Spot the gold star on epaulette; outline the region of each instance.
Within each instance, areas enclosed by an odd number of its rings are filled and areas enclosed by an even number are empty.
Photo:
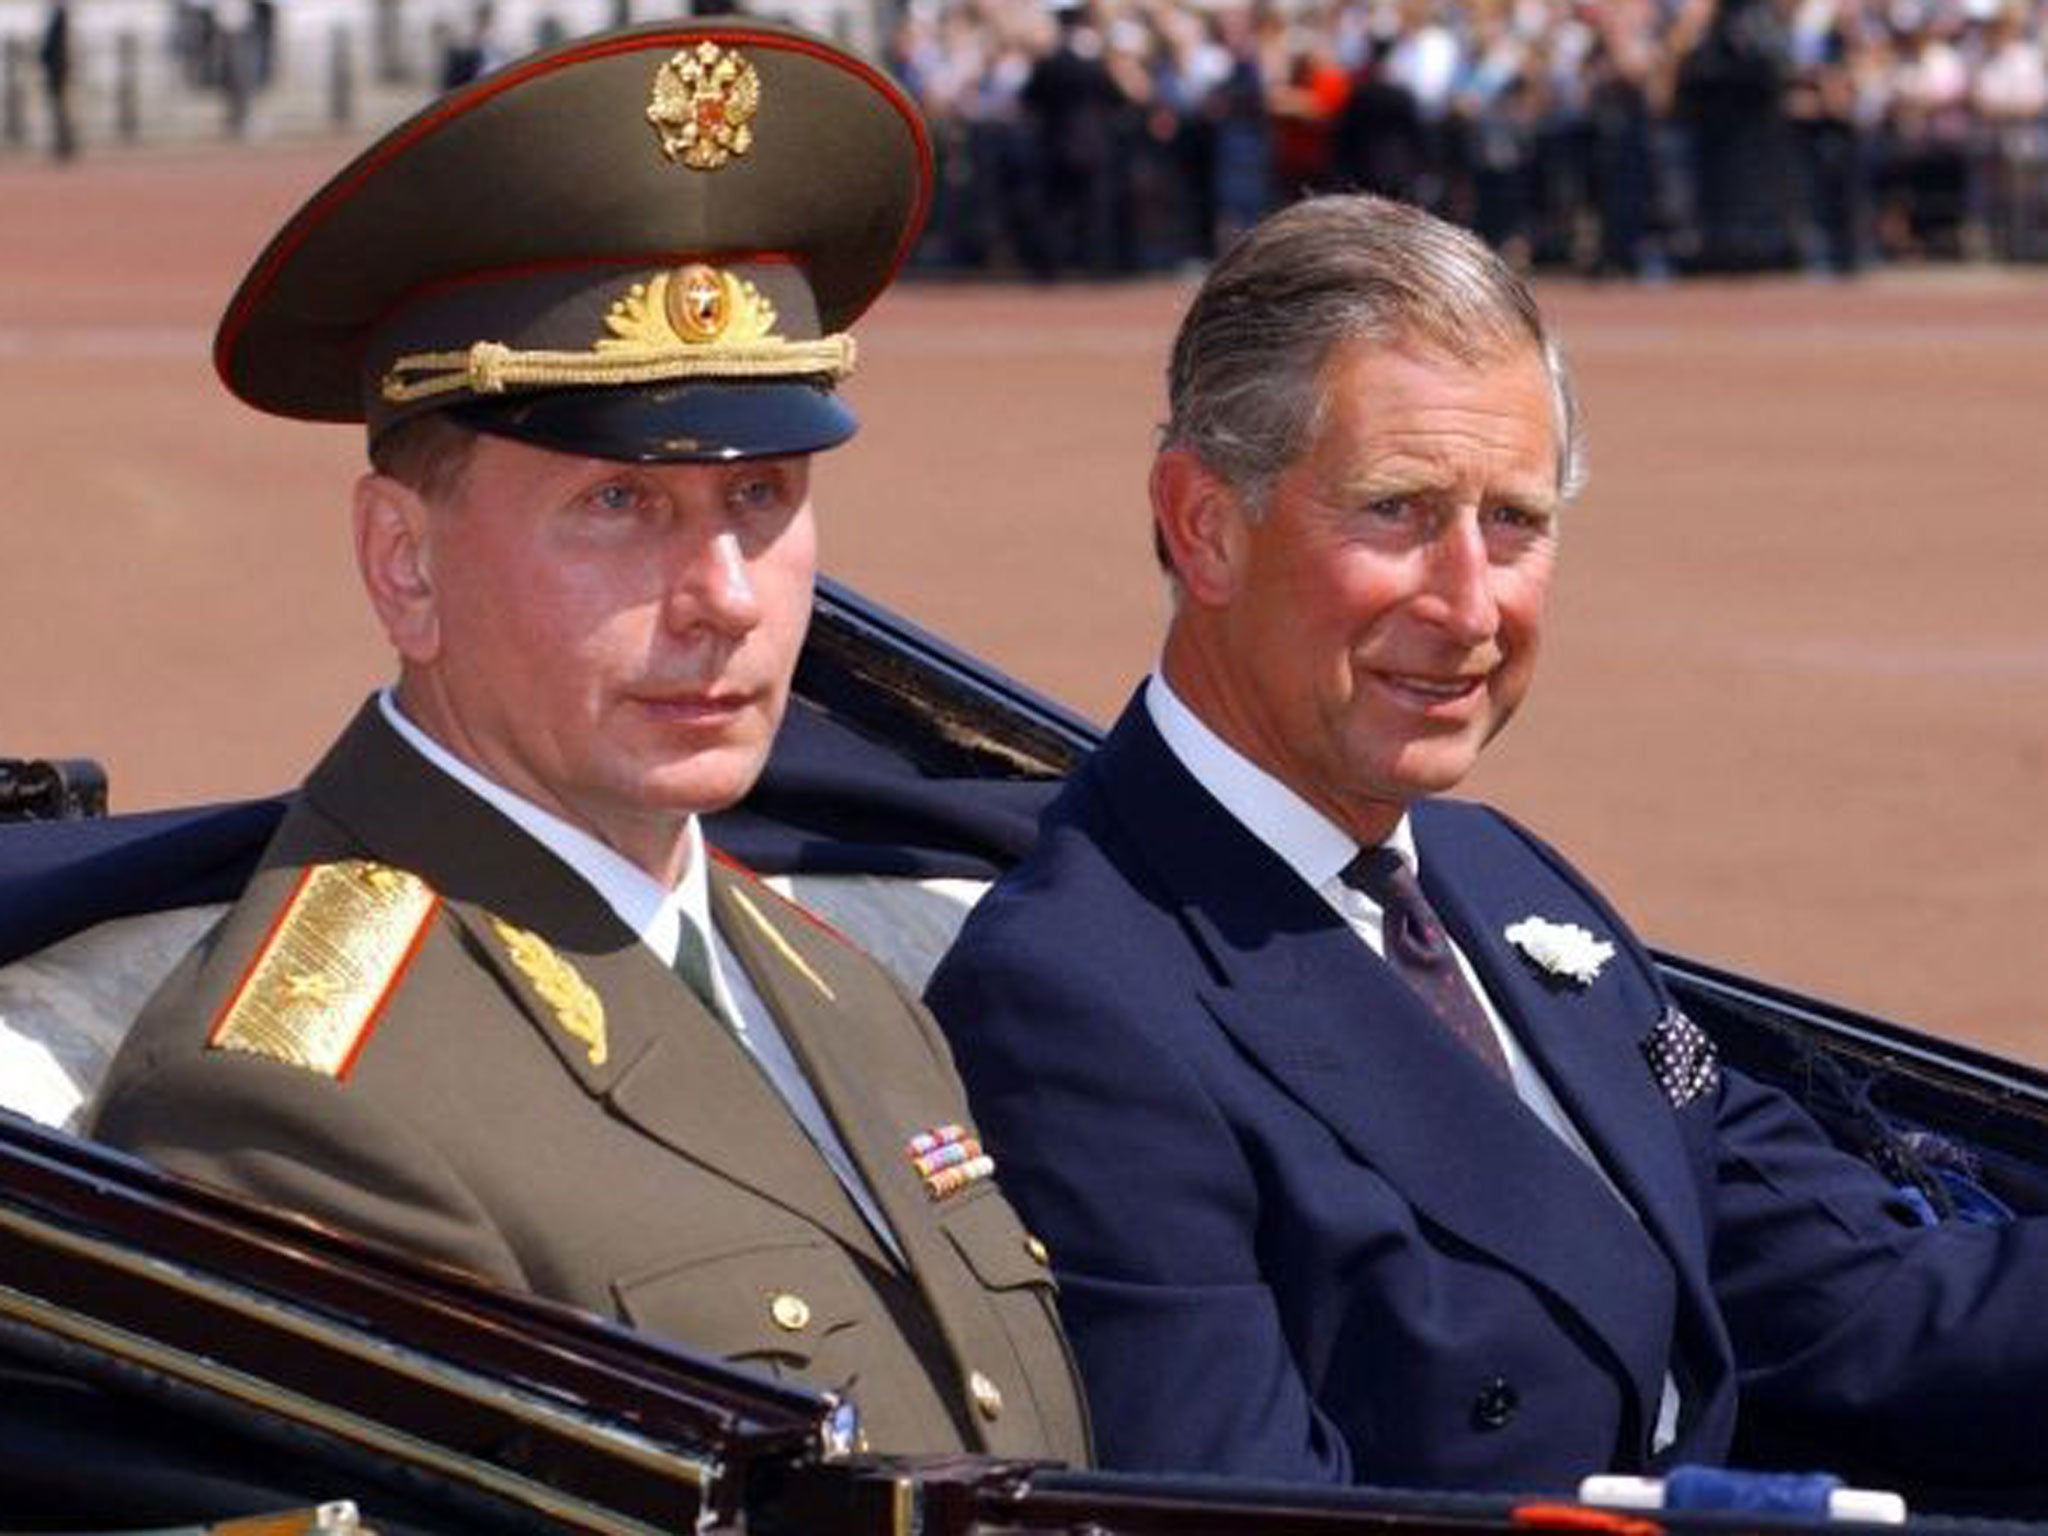
[[[290,975],[283,980],[284,995],[293,1001],[302,1001],[326,1007],[334,1001],[339,990],[339,984],[332,976],[317,972],[302,972]]]
[[[438,908],[439,898],[421,879],[407,872],[363,860],[308,867],[238,988],[226,1001],[208,1036],[208,1048],[263,1056],[338,1079],[346,1077]]]

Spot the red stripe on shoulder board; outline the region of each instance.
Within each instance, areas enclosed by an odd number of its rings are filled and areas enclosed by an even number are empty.
[[[283,926],[293,913],[300,896],[313,876],[318,866],[309,866],[299,872],[288,895],[278,908],[260,941],[251,952],[250,958],[209,1025],[207,1039],[209,1049],[219,1043],[224,1026],[247,990],[257,970],[267,957]]]
[[[387,982],[374,1003],[356,1040],[340,1065],[336,1075],[336,1081],[347,1081],[369,1040],[383,1020],[387,1007],[423,946],[443,906],[442,897],[435,893],[412,938]]]

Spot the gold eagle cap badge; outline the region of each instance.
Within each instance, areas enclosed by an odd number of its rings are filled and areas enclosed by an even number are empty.
[[[523,974],[566,1033],[585,1047],[590,1066],[604,1066],[608,1055],[605,1013],[602,1000],[588,982],[541,936],[493,916],[492,924],[513,965]]]
[[[707,40],[681,50],[658,68],[645,117],[658,133],[663,154],[671,161],[699,171],[715,171],[748,151],[754,141],[751,123],[759,108],[762,94],[758,72],[742,55]]]

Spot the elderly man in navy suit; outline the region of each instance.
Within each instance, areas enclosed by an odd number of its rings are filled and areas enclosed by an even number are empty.
[[[930,986],[1006,1188],[1050,1246],[1107,1465],[1319,1480],[1520,1489],[1568,1488],[1581,1475],[1784,1452],[1789,1439],[1736,1441],[1737,1423],[1797,1426],[1800,1447],[1910,1485],[2036,1481],[2048,1384],[2048,1226],[1919,1225],[1911,1204],[1780,1095],[1719,1067],[1711,1041],[1672,1004],[1644,948],[1595,889],[1552,850],[1495,810],[1446,800],[1527,693],[1580,452],[1568,377],[1528,289],[1483,244],[1424,213],[1370,197],[1300,202],[1257,228],[1216,266],[1186,316],[1169,366],[1170,416],[1150,479],[1156,538],[1175,596],[1160,666],[1046,816],[1039,845],[978,907]]]

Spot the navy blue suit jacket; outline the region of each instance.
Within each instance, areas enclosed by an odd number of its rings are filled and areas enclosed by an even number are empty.
[[[1623,1200],[1442,1027],[1319,896],[1218,804],[1164,747],[1139,701],[1047,813],[1036,850],[978,906],[927,994],[953,1045],[1004,1188],[1051,1247],[1106,1466],[1422,1486],[1559,1488],[1594,1470],[1645,1468],[1667,1368],[1685,1407],[1666,1461],[1722,1461],[1733,1442],[1739,1400],[1909,1480],[2038,1478],[2040,1414],[2048,1399],[2048,1232],[2041,1225],[1917,1227],[1909,1205],[1780,1094],[1726,1071],[1715,1090],[1679,1107],[1652,1076],[1642,1045],[1672,1006],[1644,949],[1598,894],[1551,850],[1483,806],[1431,801],[1412,813],[1426,891]],[[1615,957],[1584,987],[1544,976],[1502,934],[1530,915],[1583,927],[1615,944]]]

